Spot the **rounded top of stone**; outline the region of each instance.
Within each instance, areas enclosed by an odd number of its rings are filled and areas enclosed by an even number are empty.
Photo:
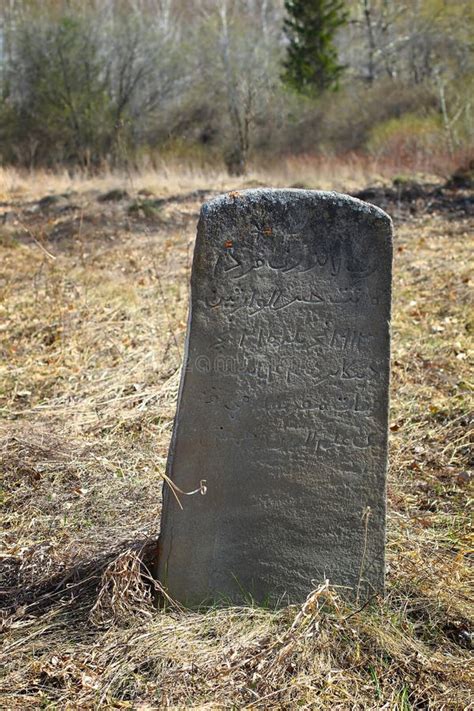
[[[209,216],[216,210],[227,205],[234,205],[242,201],[249,204],[265,201],[277,204],[293,203],[297,200],[303,200],[321,204],[328,203],[332,205],[349,208],[392,224],[390,216],[380,208],[376,206],[346,194],[333,191],[326,191],[290,188],[256,188],[228,192],[211,199],[202,205],[201,213],[204,217]]]

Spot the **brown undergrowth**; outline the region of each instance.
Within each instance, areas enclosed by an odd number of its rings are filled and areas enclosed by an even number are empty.
[[[464,214],[400,210],[396,226],[387,595],[361,608],[342,601],[332,587],[324,583],[309,596],[305,606],[275,610],[251,607],[189,612],[170,602],[159,612],[153,607],[154,585],[150,571],[159,527],[160,489],[176,398],[187,308],[189,270],[197,215],[203,195],[125,184],[127,195],[109,195],[86,186],[39,203],[38,186],[23,184],[21,194],[5,191],[0,228],[1,365],[0,376],[0,451],[4,531],[2,559],[3,659],[2,708],[171,708],[464,709],[473,704],[470,653],[472,642],[472,541],[468,516],[472,492],[469,470],[469,218]]]

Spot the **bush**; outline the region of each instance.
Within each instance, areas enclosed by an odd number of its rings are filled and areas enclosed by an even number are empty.
[[[84,18],[64,16],[55,21],[44,20],[20,26],[17,33],[16,55],[11,67],[0,118],[5,158],[21,158],[27,148],[30,163],[40,162],[52,164],[59,161],[79,163],[84,166],[98,161],[103,151],[107,136],[110,112],[110,101],[106,91],[105,77],[102,69],[98,44],[89,23]],[[8,136],[10,143],[4,140]]]
[[[386,159],[404,166],[419,167],[428,162],[433,154],[446,149],[446,139],[442,124],[441,116],[433,113],[423,116],[409,113],[397,118],[392,118],[375,126],[371,132],[367,145],[368,151],[378,159]]]

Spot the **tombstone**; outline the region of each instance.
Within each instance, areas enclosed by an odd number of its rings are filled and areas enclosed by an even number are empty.
[[[390,218],[378,208],[341,194],[315,191],[258,189],[226,194],[202,205],[191,279],[191,300],[185,357],[167,471],[173,487],[165,484],[157,577],[173,598],[190,607],[213,602],[301,603],[315,586],[327,579],[345,596],[361,599],[383,591],[388,411],[392,237]]]

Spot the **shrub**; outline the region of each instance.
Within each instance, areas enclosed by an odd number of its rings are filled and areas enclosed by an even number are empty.
[[[445,140],[441,117],[434,113],[423,116],[411,113],[407,113],[398,118],[392,118],[377,125],[372,129],[367,144],[368,151],[378,159],[386,159],[404,166],[421,167],[429,161],[433,154],[446,149]]]

